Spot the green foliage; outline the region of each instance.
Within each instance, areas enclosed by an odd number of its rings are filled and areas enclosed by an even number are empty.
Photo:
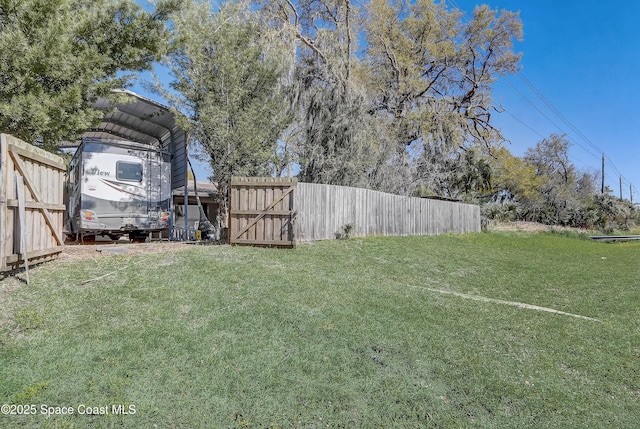
[[[167,58],[174,77],[171,87],[177,92],[163,92],[173,105],[187,114],[189,121],[186,125],[191,137],[199,146],[205,160],[210,162],[213,172],[212,180],[220,186],[220,195],[226,195],[226,185],[233,175],[259,176],[272,174],[277,157],[277,140],[290,120],[281,85],[285,56],[277,41],[259,25],[245,3],[223,3],[216,12],[207,1],[195,1],[189,3],[173,17],[174,52]]]
[[[490,221],[505,222],[510,222],[520,220],[522,219],[522,215],[520,207],[518,203],[513,201],[501,202],[488,202],[481,205],[481,216],[482,226],[484,227],[488,226]]]
[[[341,238],[347,239],[351,238],[351,235],[355,227],[354,223],[349,223],[342,226],[342,231]]]
[[[448,11],[444,3],[436,3],[431,0],[421,0],[409,3],[374,0],[368,9],[366,24],[368,47],[372,70],[377,109],[393,116],[403,144],[407,145],[419,138],[424,139],[430,146],[458,148],[474,141],[489,144],[498,136],[497,130],[492,127],[489,120],[491,85],[500,75],[515,72],[520,56],[512,52],[514,39],[520,40],[522,36],[521,24],[516,14],[505,11],[498,13],[485,6],[477,7],[466,24],[459,10]]]
[[[560,229],[551,229],[548,234],[556,236],[580,240],[591,240],[590,234],[585,232],[572,230]]]
[[[370,185],[370,171],[379,156],[379,132],[383,127],[370,112],[371,100],[365,82],[369,79],[366,62],[357,56],[360,8],[350,1],[325,0],[321,1],[304,0],[294,3],[283,0],[260,2],[262,19],[271,23],[271,28],[280,34],[290,34],[289,49],[297,54],[290,75],[291,85],[289,95],[294,121],[288,134],[293,157],[300,167],[299,178],[304,181],[366,187]]]
[[[622,201],[608,194],[600,194],[592,196],[591,203],[585,208],[587,215],[585,223],[585,227],[594,227],[606,232],[611,232],[615,230],[628,230],[635,226],[638,219],[638,213],[634,206],[627,201]]]
[[[445,2],[438,3],[428,0],[407,3],[375,0],[368,9],[365,21],[374,109],[382,117],[391,117],[393,135],[412,162],[405,163],[404,169],[416,169],[410,182],[423,185],[440,195],[457,197],[461,194],[487,189],[482,170],[488,170],[479,164],[460,174],[460,170],[472,165],[461,150],[477,147],[491,147],[503,139],[498,130],[492,126],[489,113],[493,107],[491,97],[492,84],[501,75],[516,72],[520,55],[513,53],[513,42],[522,38],[522,29],[517,13],[492,11],[486,6],[477,7],[467,23],[460,11],[447,9]]]
[[[28,142],[35,142],[49,149],[54,149],[59,141],[74,138],[101,118],[104,113],[95,109],[91,103],[101,96],[111,97],[111,89],[126,87],[133,77],[128,72],[145,70],[166,51],[168,35],[165,24],[168,12],[178,7],[179,0],[158,1],[154,12],[146,12],[132,0],[98,0],[89,2],[81,0],[0,0],[0,114],[0,131],[12,134]]]
[[[492,185],[493,197],[484,203],[481,210],[484,224],[491,220],[506,221],[515,221],[519,220],[539,222],[550,225],[559,225],[610,232],[614,230],[628,230],[634,226],[638,218],[638,211],[627,201],[621,201],[608,193],[596,195],[595,174],[578,171],[568,158],[569,142],[564,136],[551,135],[548,139],[544,139],[533,148],[529,149],[523,158],[515,157],[504,148],[492,151]]]
[[[447,156],[443,153],[432,153],[424,163],[420,164],[417,170],[422,179],[414,194],[421,196],[435,195],[449,197],[471,202],[476,202],[491,192],[493,170],[486,157],[482,155],[474,148],[454,152]]]
[[[364,6],[357,2],[329,0],[274,1],[258,0],[261,15],[275,30],[296,36],[292,43],[296,56],[292,102],[296,115],[293,127],[296,138],[292,146],[301,169],[300,178],[306,181],[360,186],[409,195],[418,187],[440,194],[482,193],[486,190],[488,169],[483,160],[467,162],[464,150],[479,146],[491,146],[502,137],[490,122],[491,86],[499,75],[516,71],[520,55],[513,53],[513,41],[522,38],[521,24],[516,13],[493,11],[486,7],[477,7],[468,23],[463,21],[461,12],[447,9],[444,2],[436,3],[430,0],[407,2],[375,0]],[[452,169],[441,164],[444,159]]]
[[[536,203],[541,199],[539,190],[548,180],[547,178],[536,174],[535,167],[524,159],[514,156],[504,146],[492,151],[492,156],[490,160],[492,167],[492,190],[495,192],[505,193],[509,196],[515,196],[518,200],[522,199]]]
[[[568,151],[570,144],[568,140],[563,136],[552,134],[549,138],[541,140],[534,148],[527,149],[524,160],[534,167],[536,176],[545,178],[545,182],[539,189],[541,200],[530,208],[543,223],[554,224],[567,224],[570,212],[579,206],[580,202],[578,198],[576,169],[569,160]]]

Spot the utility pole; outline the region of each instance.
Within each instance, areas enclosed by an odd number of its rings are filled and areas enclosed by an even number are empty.
[[[603,151],[602,157],[602,161],[601,180],[601,194],[604,194],[605,184],[605,155]]]
[[[619,180],[620,196],[620,197],[621,202],[623,198],[622,191],[622,176],[620,176]]]
[[[630,199],[631,204],[633,205],[633,193],[632,184],[630,183],[629,185]]]

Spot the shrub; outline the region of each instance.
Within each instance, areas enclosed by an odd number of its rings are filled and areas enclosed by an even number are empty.
[[[341,238],[348,239],[350,238],[354,228],[355,228],[355,225],[351,223],[347,224],[345,224],[342,228],[342,233]]]

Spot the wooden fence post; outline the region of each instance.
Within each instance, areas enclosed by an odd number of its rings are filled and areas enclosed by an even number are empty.
[[[29,285],[29,264],[28,247],[25,206],[25,199],[24,184],[23,177],[19,174],[15,175],[16,190],[18,203],[18,207],[20,236],[20,255],[23,261],[26,275],[26,281]]]

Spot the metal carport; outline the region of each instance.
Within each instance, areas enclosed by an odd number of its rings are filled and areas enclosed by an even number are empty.
[[[176,116],[167,106],[128,90],[115,90],[114,92],[120,93],[126,96],[127,102],[112,104],[105,98],[99,98],[96,103],[97,107],[107,112],[99,124],[83,133],[79,138],[101,138],[127,140],[154,146],[167,151],[171,154],[171,190],[183,188],[185,197],[188,195],[187,185],[188,157],[187,133],[178,123]],[[76,142],[63,144],[66,147],[78,146],[80,139]],[[189,208],[185,203],[185,214]],[[189,228],[185,221],[185,231]]]

